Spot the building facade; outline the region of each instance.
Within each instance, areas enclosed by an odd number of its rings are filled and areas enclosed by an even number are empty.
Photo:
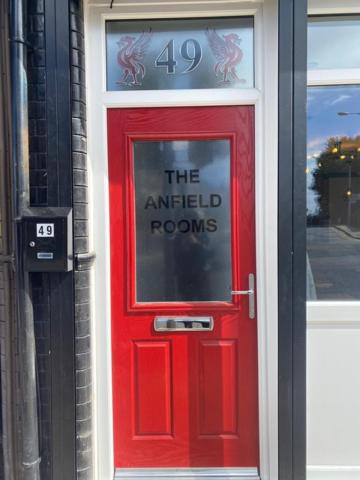
[[[360,8],[354,0],[266,0],[98,1],[12,0],[1,5],[0,310],[1,330],[2,473],[5,480],[109,480],[115,478],[203,478],[260,480],[353,480],[360,475],[359,415],[360,387],[356,366],[359,360],[359,191],[357,162],[360,158]]]

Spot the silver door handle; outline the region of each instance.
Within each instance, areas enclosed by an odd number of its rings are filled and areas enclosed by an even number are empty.
[[[233,295],[248,295],[249,299],[249,318],[254,320],[255,316],[255,278],[253,273],[250,273],[248,277],[248,283],[249,289],[247,290],[232,290],[231,293]]]

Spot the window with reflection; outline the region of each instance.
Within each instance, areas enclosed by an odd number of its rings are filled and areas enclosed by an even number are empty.
[[[330,16],[316,17],[310,17],[308,27],[308,69],[312,70],[329,69],[360,68],[360,15],[334,17]]]
[[[360,86],[351,85],[349,86],[325,86],[308,88],[308,131],[307,154],[307,226],[308,268],[308,300],[360,300]]]

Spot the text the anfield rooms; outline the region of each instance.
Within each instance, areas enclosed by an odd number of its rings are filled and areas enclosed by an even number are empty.
[[[229,300],[231,277],[230,255],[231,243],[230,198],[230,141],[226,139],[193,140],[134,141],[134,158],[136,245],[137,301],[164,301]]]
[[[200,219],[192,218],[184,218],[177,221],[170,219],[160,220],[156,218],[156,211],[164,209],[214,209],[219,208],[222,204],[222,196],[217,193],[210,193],[202,194],[190,193],[188,194],[150,195],[146,198],[144,207],[149,213],[149,229],[152,234],[172,234],[176,232],[182,233],[195,232],[206,232],[210,233],[218,230],[217,218],[206,218]],[[201,173],[199,169],[192,169],[188,170],[164,170],[163,174],[168,185],[181,184],[201,184]],[[153,212],[154,218],[151,219],[150,212]]]

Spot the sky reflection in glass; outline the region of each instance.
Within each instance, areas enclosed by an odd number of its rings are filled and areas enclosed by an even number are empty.
[[[309,87],[308,94],[307,189],[308,245],[308,298],[322,300],[360,300],[360,119],[360,86],[327,86],[325,87]]]

